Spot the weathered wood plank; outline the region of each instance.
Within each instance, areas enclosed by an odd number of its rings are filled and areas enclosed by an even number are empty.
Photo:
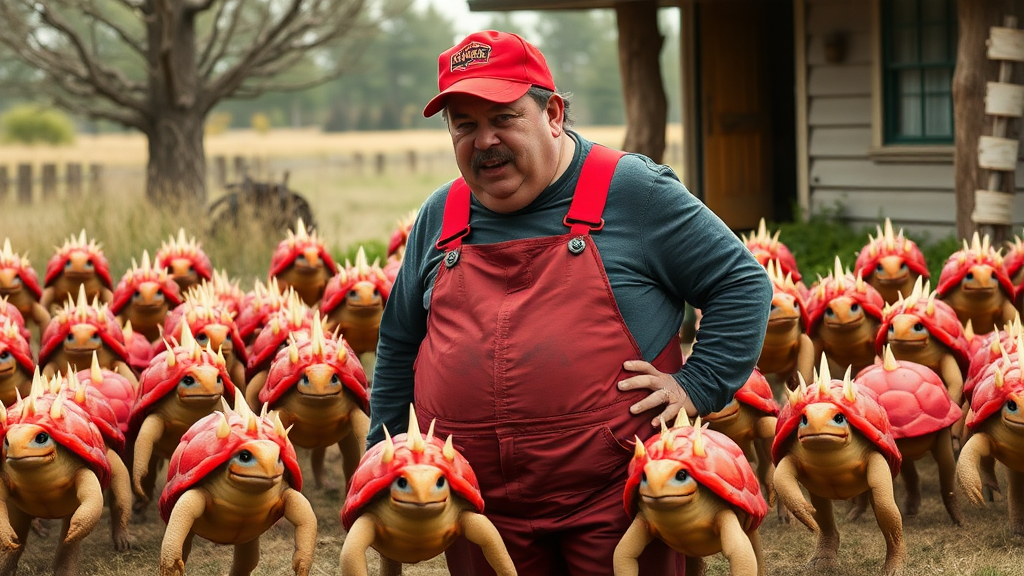
[[[877,163],[870,160],[842,159],[812,159],[811,172],[811,187],[846,187],[866,189],[874,188],[888,190],[953,190],[953,166],[949,164],[929,164]]]
[[[870,96],[861,96],[859,97],[819,97],[811,100],[810,105],[808,122],[810,126],[845,126],[862,125],[866,127],[871,127],[871,120],[872,102]]]
[[[870,64],[872,56],[871,35],[866,33],[852,33],[847,36],[846,53],[844,64]],[[815,66],[827,64],[824,46],[829,30],[821,31],[811,31],[808,48],[807,60],[809,65]]]
[[[833,157],[867,157],[871,143],[872,132],[870,127],[862,128],[815,128],[811,130],[809,151],[812,157],[828,156]]]
[[[913,222],[948,223],[952,227],[955,223],[955,194],[951,191],[933,190],[929,191],[883,190],[865,190],[853,191],[838,189],[815,189],[812,194],[812,211],[835,211],[837,206],[841,206],[841,214],[845,217],[862,220],[882,221],[886,216],[894,220]]]
[[[827,33],[837,30],[848,32],[869,32],[871,28],[869,3],[862,0],[840,0],[836,1],[822,1],[808,2],[807,9],[807,30],[812,33],[819,32]]]
[[[811,67],[809,72],[808,93],[810,97],[823,96],[871,96],[871,65],[831,65]]]

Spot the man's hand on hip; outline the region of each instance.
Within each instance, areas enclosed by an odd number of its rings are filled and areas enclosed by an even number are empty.
[[[685,410],[690,417],[696,416],[697,411],[685,390],[676,382],[672,375],[661,372],[648,362],[639,360],[630,360],[623,363],[624,370],[640,373],[618,382],[618,389],[623,390],[646,389],[652,391],[647,397],[629,407],[632,414],[638,414],[664,405],[662,412],[651,421],[653,427],[660,427],[660,420],[664,419],[669,427],[680,410]]]

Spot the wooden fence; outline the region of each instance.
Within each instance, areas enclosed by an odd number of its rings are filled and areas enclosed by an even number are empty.
[[[79,198],[85,193],[92,195],[102,193],[103,168],[102,164],[89,164],[86,173],[81,163],[69,162],[63,166],[63,171],[59,171],[59,164],[51,163],[42,164],[38,173],[32,164],[17,164],[11,173],[8,166],[0,165],[0,202],[6,201],[14,191],[19,204],[31,204],[37,199],[45,201],[56,199],[58,195],[58,190],[63,189],[65,198]],[[38,187],[39,196],[34,195]]]

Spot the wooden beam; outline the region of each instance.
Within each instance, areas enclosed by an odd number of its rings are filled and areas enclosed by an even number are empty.
[[[805,0],[793,0],[795,65],[796,101],[795,105],[797,158],[797,201],[800,212],[800,218],[806,221],[810,214],[811,207],[809,178],[808,109],[807,54],[806,14]]]
[[[467,4],[471,12],[492,11],[545,10],[585,10],[599,8],[612,8],[616,3],[629,2],[640,2],[646,0],[467,0]],[[687,0],[658,0],[659,7],[674,7],[684,5]]]

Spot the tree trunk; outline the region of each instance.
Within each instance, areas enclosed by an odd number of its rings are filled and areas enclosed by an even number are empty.
[[[978,145],[980,136],[992,134],[992,119],[985,114],[986,83],[998,79],[999,62],[988,60],[986,44],[991,26],[1002,26],[1004,16],[1018,14],[1019,1],[1011,0],[959,0],[957,4],[958,18],[958,36],[957,59],[952,88],[953,95],[955,135],[954,174],[956,197],[956,231],[959,238],[970,238],[979,228],[971,219],[975,203],[975,190],[986,188],[988,172],[978,166]],[[1013,194],[1015,186],[1012,174],[1004,180],[1003,191]],[[1003,238],[994,237],[993,241],[1000,242]]]
[[[204,147],[204,121],[210,105],[198,97],[199,72],[197,68],[195,23],[196,13],[186,9],[185,3],[177,0],[150,0],[148,6],[153,13],[147,20],[148,46],[151,62],[156,63],[149,73],[150,91],[150,125],[146,131],[149,142],[149,156],[147,170],[147,198],[157,206],[175,209],[202,209],[206,202],[206,165]]]
[[[658,28],[658,10],[656,1],[616,3],[620,73],[622,81],[626,121],[626,133],[623,149],[627,151],[641,153],[660,163],[664,153],[667,116],[667,102],[662,82],[659,58],[664,39]]]

